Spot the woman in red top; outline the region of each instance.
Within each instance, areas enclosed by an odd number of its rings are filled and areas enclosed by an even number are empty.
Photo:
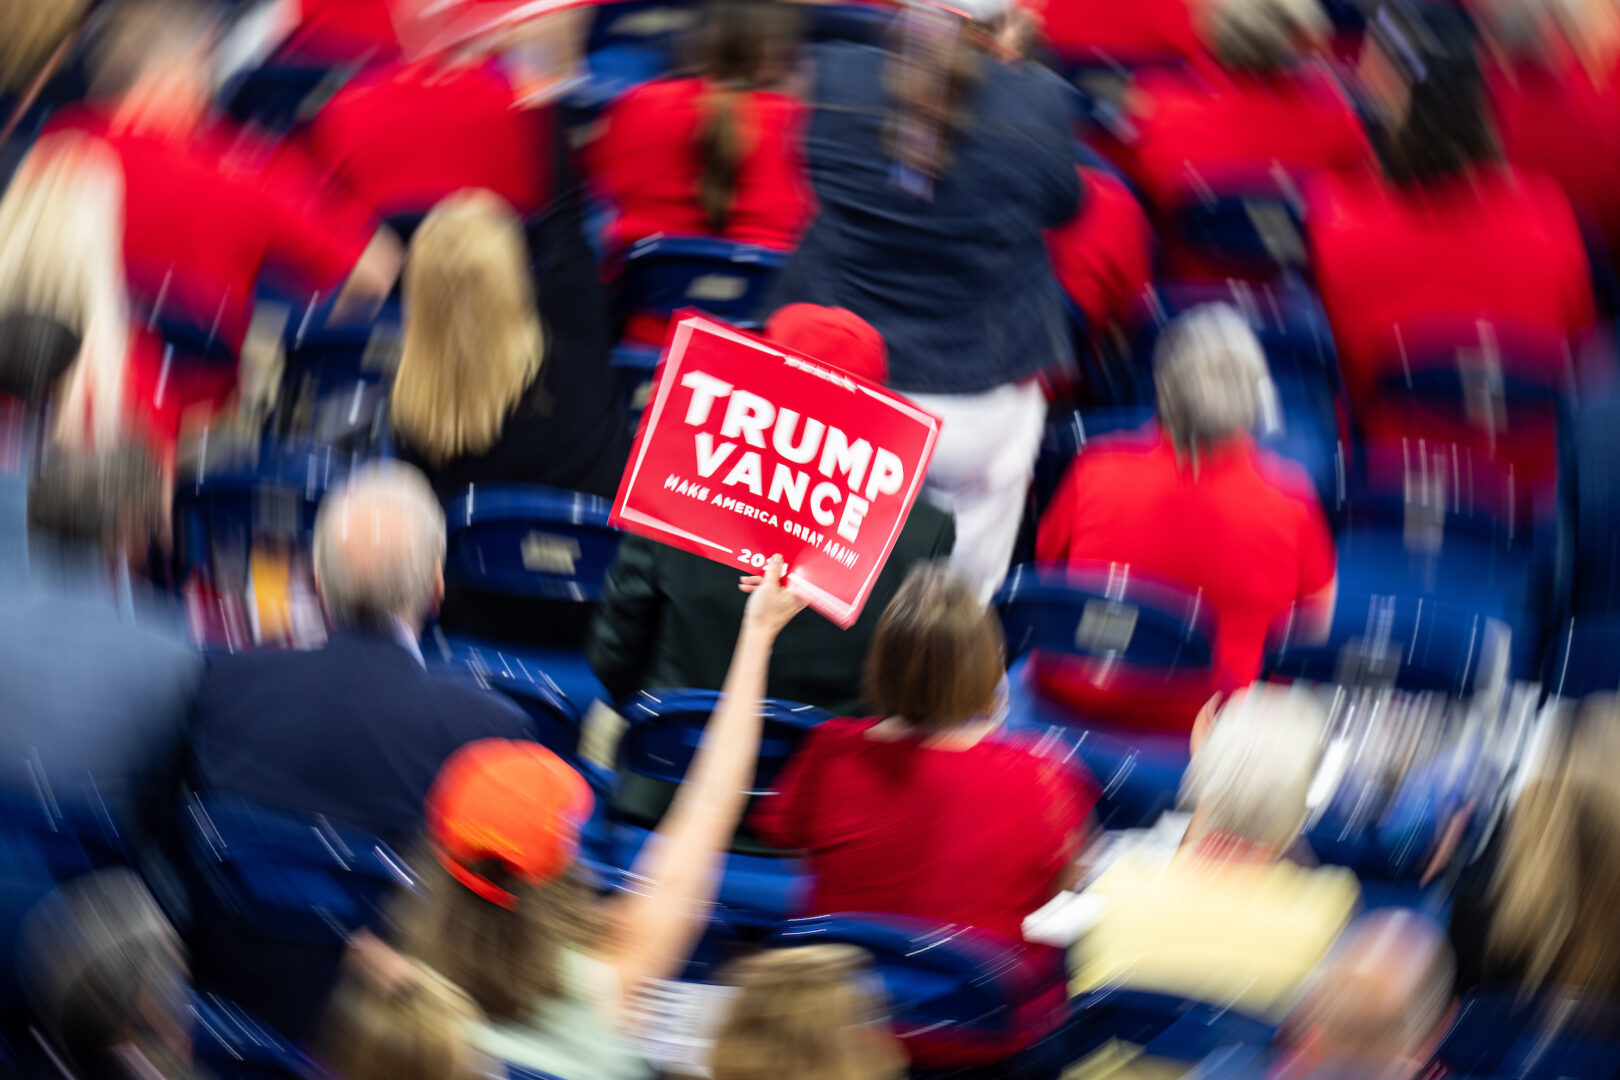
[[[1221,68],[1200,81],[1166,75],[1143,77],[1126,98],[1130,120],[1126,137],[1111,152],[1152,209],[1167,237],[1166,261],[1175,276],[1224,276],[1175,243],[1175,214],[1216,192],[1273,191],[1278,170],[1293,181],[1316,171],[1367,171],[1377,162],[1348,96],[1325,65],[1308,59],[1308,54],[1326,43],[1330,25],[1317,0],[1212,0],[1203,8],[1198,28]]]
[[[784,78],[793,55],[792,14],[779,0],[714,0],[698,40],[698,75],[648,83],[617,101],[606,113],[603,133],[589,151],[588,172],[619,212],[611,238],[617,249],[654,234],[707,235],[784,250],[793,249],[813,210],[800,143],[806,116],[803,105],[792,96],[766,88]]]
[[[1065,886],[1084,839],[1085,822],[1096,797],[1087,779],[1067,765],[1043,757],[999,730],[1004,669],[1000,630],[971,587],[940,562],[912,569],[874,631],[866,668],[866,697],[886,714],[875,718],[831,720],[811,731],[751,820],[766,843],[807,853],[816,882],[807,913],[880,912],[962,923],[1020,942],[1023,920]]]

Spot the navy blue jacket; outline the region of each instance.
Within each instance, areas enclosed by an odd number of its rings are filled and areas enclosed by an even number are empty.
[[[412,846],[421,826],[423,801],[442,762],[461,745],[483,738],[530,738],[527,718],[517,706],[493,693],[428,672],[406,647],[386,636],[336,631],[323,649],[306,652],[264,652],[212,658],[198,695],[190,755],[190,777],[203,794],[230,794],[294,813],[319,815],[372,834],[398,849]]]
[[[1064,298],[1050,266],[1042,231],[1070,220],[1077,208],[1079,193],[1070,90],[1055,75],[1030,63],[1010,66],[985,58],[969,122],[951,144],[951,164],[926,201],[896,186],[887,136],[893,108],[884,84],[885,52],[870,46],[836,42],[817,47],[813,117],[805,141],[811,177],[820,210],[776,289],[774,307],[801,301],[848,308],[880,330],[889,346],[889,385],[906,393],[976,394],[1032,375],[1072,354]]]

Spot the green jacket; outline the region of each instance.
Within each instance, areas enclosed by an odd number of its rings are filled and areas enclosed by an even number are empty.
[[[636,536],[625,536],[606,584],[606,597],[591,626],[585,652],[596,674],[616,700],[642,689],[721,689],[740,627],[746,596],[737,589],[740,570]],[[912,564],[949,556],[955,543],[954,521],[950,514],[920,499],[910,514],[857,622],[846,632],[810,610],[799,615],[782,632],[773,650],[766,691],[769,696],[821,707],[839,715],[862,715],[861,679],[866,650],[878,619]]]

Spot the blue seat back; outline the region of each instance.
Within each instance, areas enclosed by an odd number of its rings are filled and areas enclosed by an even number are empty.
[[[704,736],[709,719],[722,697],[717,691],[679,690],[666,692],[640,692],[623,704],[620,711],[628,723],[618,745],[615,766],[621,772],[669,784],[681,783]],[[830,717],[821,710],[797,703],[768,699],[762,705],[764,721],[756,768],[748,794],[756,797],[770,791],[778,773],[808,730]]]
[[[794,920],[783,925],[766,943],[773,947],[837,944],[856,946],[866,952],[882,982],[891,1011],[893,1032],[904,1041],[938,1035],[950,1039],[1016,1043],[1029,1034],[1030,1009],[1056,990],[1061,1000],[1064,977],[1059,961],[1026,953],[1017,944],[962,926],[909,917],[863,913],[844,913]]]
[[[447,504],[448,547],[446,569],[447,583],[484,591],[581,603],[600,602],[606,575],[617,554],[620,533],[607,523],[611,504],[598,497],[539,486],[509,485],[475,485]]]
[[[211,994],[195,994],[190,1004],[196,1021],[192,1029],[194,1058],[217,1080],[326,1080],[327,1074],[307,1055],[253,1014],[224,998]]]
[[[1595,1080],[1613,1077],[1620,1068],[1620,1011],[1610,1004],[1561,1002],[1544,996],[1526,996],[1514,987],[1489,987],[1469,992],[1459,1004],[1457,1016],[1433,1058],[1459,1076],[1511,1076],[1528,1080]]]
[[[254,536],[272,536],[302,545],[311,536],[319,503],[327,491],[340,485],[354,463],[351,454],[331,447],[291,446],[267,442],[259,448],[255,460],[247,460],[236,450],[211,456],[205,451],[196,466],[184,469],[175,487],[174,514],[178,564],[184,573],[205,565],[217,547],[230,544],[245,552]]]
[[[233,931],[258,938],[297,944],[342,945],[350,932],[379,924],[383,905],[397,889],[414,887],[414,878],[403,859],[375,837],[322,819],[290,814],[234,798],[192,798],[185,809],[183,824],[188,870],[195,884],[193,900],[199,909],[199,919],[228,924]]]
[[[1494,671],[1507,644],[1507,630],[1484,614],[1455,607],[1442,601],[1420,595],[1344,593],[1339,596],[1328,640],[1321,644],[1306,643],[1287,634],[1268,659],[1268,673],[1273,676],[1347,685],[1392,685],[1401,690],[1438,692],[1456,697],[1467,696]]]
[[[1260,170],[1241,178],[1224,178],[1215,186],[1197,176],[1192,186],[1201,193],[1171,211],[1172,227],[1186,247],[1203,262],[1229,274],[1265,277],[1305,267],[1304,216],[1297,181],[1279,169]],[[1187,170],[1196,177],[1196,171],[1188,164]]]
[[[389,383],[399,355],[401,316],[397,306],[390,306],[373,323],[358,325],[326,325],[327,304],[305,304],[290,322],[286,336],[281,393],[270,425],[279,438],[322,445],[342,445],[367,452],[387,442],[386,407]]]
[[[620,282],[620,311],[626,314],[647,313],[670,314],[682,308],[695,307],[746,329],[761,325],[765,300],[787,256],[780,251],[713,238],[656,236],[634,244],[625,255]]]
[[[1620,637],[1620,616],[1607,615],[1577,616],[1565,624],[1550,648],[1543,683],[1548,695],[1576,700],[1595,693],[1611,693],[1620,691]]]
[[[1105,988],[1087,994],[1072,1002],[1070,1054],[1077,1059],[1091,1054],[1113,1039],[1141,1047],[1148,1056],[1195,1063],[1223,1049],[1234,1047],[1264,1048],[1270,1045],[1277,1031],[1274,1025],[1230,1008],[1154,992],[1121,988]]]
[[[1016,566],[994,600],[1003,625],[1009,658],[1035,649],[1074,656],[1115,660],[1144,669],[1197,671],[1211,668],[1213,617],[1199,597],[1132,574],[1128,566],[1103,564],[1045,565],[1029,564]]]
[[[470,639],[441,636],[437,653],[429,662],[448,673],[468,677],[507,696],[525,710],[534,726],[538,741],[571,762],[577,756],[582,720],[580,712],[543,668],[543,662],[505,647]]]

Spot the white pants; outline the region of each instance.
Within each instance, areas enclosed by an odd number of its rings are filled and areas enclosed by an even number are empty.
[[[924,495],[954,514],[956,539],[951,563],[978,586],[986,603],[1005,578],[1020,528],[1025,500],[1042,440],[1047,404],[1041,385],[1033,379],[973,395],[909,395],[917,405],[939,416],[944,422],[925,482]]]

